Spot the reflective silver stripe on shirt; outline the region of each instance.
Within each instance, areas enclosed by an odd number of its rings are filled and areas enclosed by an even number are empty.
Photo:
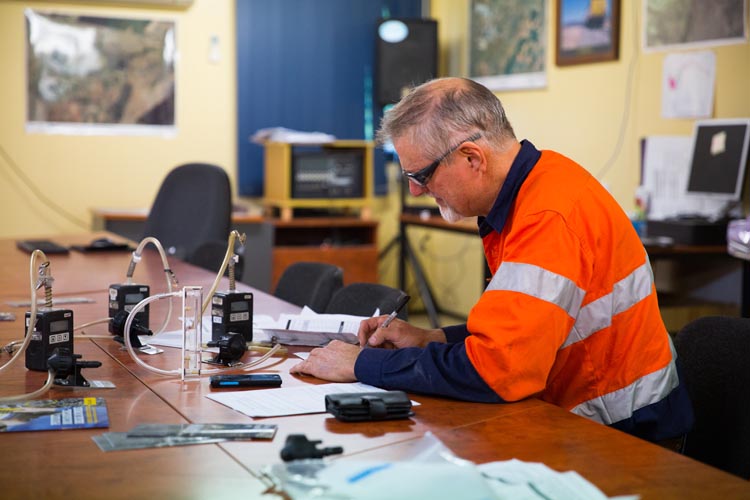
[[[611,325],[612,317],[627,310],[642,300],[646,298],[652,293],[653,274],[649,263],[647,259],[644,263],[627,276],[615,284],[612,292],[582,307],[571,331],[561,348],[564,348],[574,343],[585,339],[594,333]]]
[[[535,265],[511,262],[502,262],[485,291],[512,291],[526,294],[554,304],[560,307],[574,318],[578,315],[581,303],[585,295],[585,291],[580,288],[570,279]]]
[[[670,348],[672,352],[672,361],[665,367],[642,377],[626,387],[582,403],[573,408],[571,412],[598,422],[608,425],[615,423],[630,417],[636,410],[660,401],[679,385],[679,381],[675,361],[676,355],[670,338],[669,340]]]

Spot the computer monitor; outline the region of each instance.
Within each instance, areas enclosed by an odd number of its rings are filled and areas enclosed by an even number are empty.
[[[718,201],[735,202],[740,201],[742,194],[750,140],[750,117],[741,119],[722,119],[702,120],[696,121],[693,137],[693,151],[686,192],[691,195],[702,195]]]

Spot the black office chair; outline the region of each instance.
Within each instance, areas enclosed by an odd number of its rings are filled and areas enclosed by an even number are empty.
[[[352,283],[340,289],[334,294],[325,311],[327,313],[348,314],[360,316],[371,316],[379,308],[381,314],[390,314],[396,307],[399,298],[402,294],[401,290],[380,284],[372,283]],[[398,314],[399,319],[407,320],[407,311],[404,307]]]
[[[339,267],[331,264],[319,262],[296,262],[285,269],[274,290],[274,295],[279,298],[302,307],[306,305],[316,312],[320,313],[324,312],[333,294],[343,286],[343,270]]]
[[[693,430],[687,435],[684,452],[687,456],[750,480],[750,319],[743,318],[715,316],[700,318],[689,323],[678,332],[675,338],[675,347],[683,369],[686,386],[694,407],[695,423]]]
[[[188,256],[187,261],[192,264],[217,273],[222,265],[228,245],[227,241],[215,240],[204,242],[199,246]],[[238,281],[242,280],[244,268],[244,255],[241,250],[237,252],[238,260],[235,264],[235,277]],[[228,275],[229,270],[228,266],[224,274]]]
[[[163,181],[152,206],[145,224],[143,237],[152,236],[158,239],[168,253],[187,260],[199,246],[210,241],[226,241],[230,231],[232,194],[229,179],[225,171],[218,166],[200,163],[189,163],[174,168]]]

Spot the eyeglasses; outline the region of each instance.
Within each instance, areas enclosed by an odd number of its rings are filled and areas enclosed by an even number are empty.
[[[428,166],[415,172],[403,172],[403,175],[416,184],[421,187],[425,187],[439,165],[462,145],[466,142],[475,141],[481,137],[481,133],[477,133],[458,143]]]

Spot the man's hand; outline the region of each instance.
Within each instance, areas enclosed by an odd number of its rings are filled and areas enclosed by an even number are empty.
[[[402,320],[396,319],[385,328],[379,328],[388,316],[381,316],[362,320],[358,333],[359,343],[363,346],[393,348],[416,347],[424,347],[431,342],[446,342],[445,334],[442,329],[427,330],[413,326]]]
[[[310,375],[321,379],[336,382],[353,382],[357,380],[354,373],[354,366],[357,358],[362,349],[358,346],[336,340],[332,340],[326,347],[313,349],[308,358],[290,369],[290,373],[305,375]]]

